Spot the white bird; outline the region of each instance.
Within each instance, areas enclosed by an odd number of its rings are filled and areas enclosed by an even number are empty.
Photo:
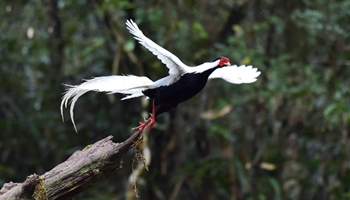
[[[69,87],[62,98],[61,107],[60,107],[63,120],[63,107],[67,107],[70,98],[71,99],[70,112],[70,116],[75,129],[77,131],[73,116],[73,112],[74,106],[79,97],[89,91],[104,92],[109,94],[114,93],[120,93],[126,95],[122,100],[143,96],[149,97],[153,104],[151,117],[133,129],[142,130],[147,127],[149,132],[155,122],[155,117],[160,114],[175,108],[178,104],[191,98],[201,91],[204,87],[209,79],[221,78],[230,83],[236,84],[249,83],[255,82],[260,73],[257,69],[250,66],[243,66],[231,65],[228,58],[221,57],[194,67],[190,67],[181,62],[179,58],[173,54],[146,37],[136,24],[131,20],[127,20],[126,23],[127,28],[137,41],[155,55],[169,70],[169,75],[156,81],[153,81],[146,77],[142,76],[126,75],[103,76],[87,80],[83,83],[75,86],[67,85]]]

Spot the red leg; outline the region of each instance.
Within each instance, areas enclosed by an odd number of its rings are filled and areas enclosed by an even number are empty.
[[[156,110],[156,105],[155,107],[154,103],[153,101],[152,112],[150,119],[149,117],[150,121],[150,122],[147,128],[148,130],[149,133],[152,128],[155,122]]]
[[[149,133],[152,128],[155,122],[156,108],[153,101],[152,112],[152,113],[149,119],[145,120],[144,122],[140,122],[140,125],[136,127],[133,128],[133,130],[140,130],[140,131],[145,129],[146,128],[147,128]]]

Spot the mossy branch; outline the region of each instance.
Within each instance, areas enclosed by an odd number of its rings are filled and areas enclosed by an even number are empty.
[[[0,192],[0,199],[9,199],[13,200],[22,199],[48,199],[52,200],[65,199],[70,199],[82,191],[88,186],[104,178],[109,176],[114,172],[122,167],[123,162],[121,157],[142,137],[142,131],[137,131],[125,141],[121,143],[116,143],[112,142],[113,136],[109,136],[81,150],[79,150],[74,153],[64,162],[42,175],[31,175],[22,183],[5,183]]]

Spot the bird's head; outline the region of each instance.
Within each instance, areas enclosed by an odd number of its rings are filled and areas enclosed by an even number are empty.
[[[218,58],[219,60],[219,67],[230,66],[231,65],[229,59],[225,57],[220,57]]]

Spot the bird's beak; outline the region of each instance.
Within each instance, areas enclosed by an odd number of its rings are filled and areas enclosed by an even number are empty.
[[[230,66],[231,66],[230,62],[227,62],[223,65]]]

